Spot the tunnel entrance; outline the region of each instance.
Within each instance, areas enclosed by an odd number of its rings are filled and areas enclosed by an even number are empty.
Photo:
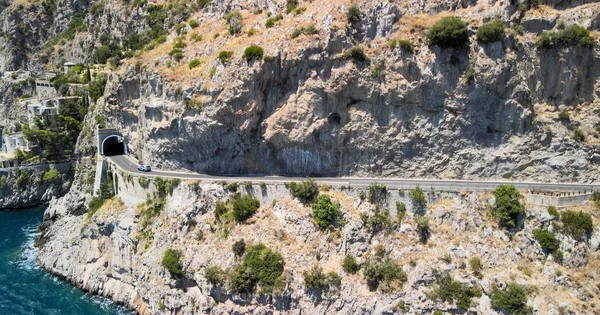
[[[112,135],[114,136],[110,136],[103,140],[102,145],[102,154],[106,156],[108,156],[121,155],[126,154],[125,144],[122,137],[116,136],[118,135]]]

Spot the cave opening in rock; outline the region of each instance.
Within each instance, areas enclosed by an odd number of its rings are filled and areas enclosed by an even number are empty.
[[[103,149],[102,153],[106,156],[110,156],[126,154],[125,149],[125,144],[121,137],[114,135],[106,138],[102,143],[102,149]]]

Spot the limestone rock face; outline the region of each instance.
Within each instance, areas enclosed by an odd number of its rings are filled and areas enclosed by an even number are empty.
[[[50,165],[24,166],[19,169],[4,169],[0,171],[0,209],[20,208],[47,204],[52,200],[63,196],[70,190],[74,172],[72,163],[62,163],[64,164]],[[50,169],[56,169],[59,176],[51,181],[45,181],[44,176]]]
[[[410,314],[429,314],[436,310],[459,314],[465,311],[452,302],[444,302],[433,295],[443,273],[448,273],[457,281],[482,291],[482,295],[473,298],[471,310],[484,314],[501,314],[491,306],[493,288],[503,289],[511,282],[539,288],[535,295],[528,295],[528,303],[544,315],[568,303],[571,311],[585,313],[582,301],[595,300],[600,295],[596,289],[598,274],[591,266],[596,266],[599,258],[587,241],[577,241],[558,233],[565,260],[560,264],[542,252],[532,233],[544,218],[541,213],[527,207],[532,216],[525,221],[522,230],[509,232],[500,228],[488,212],[489,193],[446,193],[426,192],[429,205],[421,214],[431,218],[444,211],[444,221],[430,220],[428,243],[420,242],[418,232],[407,227],[416,225],[411,207],[401,222],[379,232],[370,232],[362,217],[374,214],[375,206],[359,201],[366,189],[332,187],[325,193],[340,204],[345,226],[321,232],[314,223],[310,206],[292,198],[283,185],[240,187],[241,192],[255,196],[262,203],[259,211],[245,223],[226,226],[215,221],[215,203],[233,196],[218,183],[180,183],[166,201],[164,209],[149,221],[143,218],[143,205],[127,207],[117,198],[110,199],[93,215],[80,214],[72,205],[81,203],[76,189],[51,204],[40,232],[38,261],[43,268],[60,275],[86,291],[106,296],[143,314],[156,314],[177,310],[178,314],[195,314],[205,312],[225,314],[286,312],[291,314],[314,313],[341,314],[390,314],[401,304]],[[260,243],[281,253],[285,261],[283,277],[285,285],[272,294],[251,294],[234,292],[229,279],[221,284],[212,284],[207,280],[206,269],[214,265],[231,272],[241,261],[232,251],[233,243],[243,239],[248,246]],[[376,293],[368,288],[363,269],[356,274],[344,273],[342,263],[347,254],[354,256],[360,265],[374,259],[391,259],[398,261],[406,276],[406,282],[399,288],[382,283]],[[341,285],[328,291],[307,289],[304,280],[304,273],[314,266],[321,266],[325,272],[336,272],[341,278]],[[176,279],[160,264],[166,249],[180,250],[185,277]],[[123,196],[133,192],[137,181],[127,183],[121,178]],[[408,202],[406,196],[391,193],[384,202]],[[481,271],[475,272],[470,261],[479,257]]]

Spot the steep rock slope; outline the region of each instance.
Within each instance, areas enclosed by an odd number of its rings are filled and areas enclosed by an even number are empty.
[[[65,213],[81,202],[81,196],[74,192],[54,203],[46,214],[47,220],[40,241],[39,263],[51,272],[61,275],[82,289],[106,296],[143,314],[191,314],[204,313],[227,314],[283,312],[293,314],[388,314],[406,312],[410,314],[430,314],[437,310],[457,314],[469,310],[484,314],[499,314],[491,306],[490,298],[495,287],[503,289],[513,281],[527,288],[527,305],[540,314],[555,314],[565,311],[591,315],[600,292],[597,286],[600,232],[596,227],[591,240],[577,240],[557,233],[563,257],[561,265],[544,253],[535,240],[532,229],[549,227],[559,221],[543,209],[526,207],[527,215],[523,228],[509,233],[488,216],[490,194],[466,194],[426,192],[428,207],[423,210],[413,207],[408,196],[392,190],[388,193],[388,203],[405,202],[409,207],[405,216],[397,217],[396,210],[391,213],[392,225],[374,230],[371,222],[377,207],[360,198],[360,191],[334,188],[321,193],[340,203],[344,226],[321,232],[315,225],[311,209],[289,196],[284,186],[240,187],[241,192],[257,196],[262,205],[259,211],[246,223],[230,225],[216,220],[215,203],[233,195],[216,183],[181,183],[150,222],[145,219],[145,207],[153,207],[152,203],[128,208],[117,198],[108,201],[93,215],[74,216]],[[242,260],[231,251],[234,243],[244,239],[247,250],[251,245],[261,243],[282,254],[285,262],[282,279],[273,293],[237,293],[232,287],[235,280],[232,275]],[[399,282],[381,283],[375,291],[366,283],[367,261],[385,259],[397,262],[407,277]],[[465,307],[436,295],[440,276],[445,273],[477,292]],[[327,290],[307,288],[306,274],[314,266],[320,266],[325,273],[334,272],[341,276],[341,286],[334,285]],[[178,279],[160,263],[167,249],[178,250],[185,275]],[[343,271],[342,263],[346,255],[353,255],[364,269],[356,274]],[[419,215],[430,219],[428,242],[419,242],[418,225]],[[222,275],[210,276],[208,269],[216,265],[228,272]],[[124,184],[126,191],[139,184],[135,180]],[[480,259],[481,267],[470,261],[475,257]],[[595,210],[586,206],[577,208],[587,212]],[[596,213],[593,220],[598,224]]]
[[[597,47],[570,47],[536,48],[536,34],[519,35],[512,30],[501,41],[489,44],[478,43],[472,35],[469,48],[442,48],[425,45],[421,21],[426,17],[403,15],[396,4],[367,3],[361,25],[343,26],[345,6],[335,4],[307,5],[306,17],[287,17],[274,29],[260,28],[266,17],[244,14],[244,22],[258,30],[258,35],[221,36],[209,39],[208,28],[218,34],[224,20],[207,18],[195,32],[205,37],[199,44],[187,39],[184,62],[174,63],[159,52],[169,50],[177,37],[173,36],[166,43],[141,56],[143,68],[136,66],[113,78],[108,87],[105,114],[110,125],[123,131],[134,154],[146,161],[165,168],[186,169],[215,174],[276,174],[324,176],[372,175],[412,177],[491,178],[525,178],[536,180],[590,181],[597,178],[600,155],[597,148],[598,77],[600,72],[600,53]],[[268,58],[261,62],[247,62],[242,57],[243,48],[252,43],[262,45]],[[476,24],[490,13],[479,13],[488,4],[478,3],[475,7],[455,12]],[[362,41],[370,62],[357,62],[345,57],[344,53]],[[290,39],[288,34],[299,26],[313,24],[319,29],[318,35]],[[399,47],[389,48],[388,40],[410,37],[415,45],[414,53]],[[512,20],[513,6],[501,3],[491,8],[500,16],[505,13]],[[215,57],[219,51],[233,49],[233,58],[224,64]],[[574,141],[570,135],[577,126],[588,136],[585,142]],[[198,69],[187,69],[187,62],[197,57],[203,63]],[[557,117],[560,111],[571,112],[571,121],[566,123]],[[267,40],[278,35],[279,42]],[[441,16],[429,16],[434,21]]]

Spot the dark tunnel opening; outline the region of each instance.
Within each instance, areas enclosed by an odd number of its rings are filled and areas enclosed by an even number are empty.
[[[106,138],[103,143],[103,152],[105,156],[112,156],[125,154],[125,145],[123,141],[119,142],[119,140],[117,136],[111,136],[107,138]]]

